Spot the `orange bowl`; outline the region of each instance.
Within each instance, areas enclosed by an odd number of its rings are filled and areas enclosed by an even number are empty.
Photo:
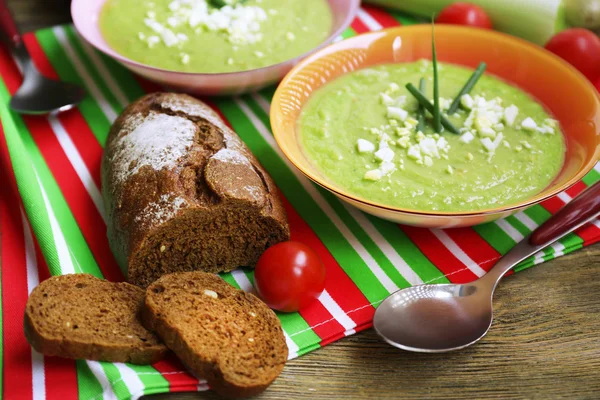
[[[593,168],[600,155],[600,105],[598,93],[582,74],[561,59],[537,46],[514,37],[496,32],[449,25],[436,26],[436,43],[438,60],[474,68],[482,61],[487,63],[487,73],[493,74],[531,94],[559,121],[563,129],[567,148],[564,165],[555,180],[537,195],[520,202],[499,207],[470,212],[446,212],[422,211],[379,204],[354,195],[323,177],[305,156],[300,145],[296,123],[301,110],[313,91],[342,74],[378,64],[410,62],[424,58],[431,59],[431,27],[427,25],[406,26],[365,34],[330,45],[302,61],[281,82],[272,101],[270,118],[276,141],[287,158],[307,177],[349,203],[370,214],[399,223],[432,228],[444,228],[475,225],[508,216],[557,194],[574,184]]]

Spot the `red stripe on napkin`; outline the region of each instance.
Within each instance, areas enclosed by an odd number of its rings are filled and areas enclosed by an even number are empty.
[[[419,248],[423,253],[439,270],[443,272],[452,283],[467,283],[477,279],[477,276],[462,264],[429,229],[416,228],[411,226],[400,226],[409,237]]]
[[[358,34],[359,34],[371,31],[370,30],[359,18],[355,18],[351,24],[351,28]]]
[[[185,371],[187,370],[173,354],[168,357],[152,365],[156,370],[162,374],[165,379],[169,382],[170,387],[170,391],[176,392],[189,391],[195,391],[200,381]]]
[[[100,168],[102,149],[96,138],[79,110],[76,108],[66,112],[60,113],[58,117],[65,128],[91,174],[96,184],[99,188],[101,183],[100,174]],[[36,38],[33,34],[24,35],[24,41],[30,53],[35,64],[43,75],[53,79],[59,79],[58,75],[51,64]]]
[[[486,271],[488,271],[496,262],[501,257],[500,253],[496,250],[470,227],[465,228],[457,228],[445,230],[445,233],[474,261]]]
[[[0,182],[0,223],[2,230],[0,237],[0,246],[2,258],[2,307],[3,387],[4,393],[10,393],[12,398],[25,400],[32,398],[32,351],[23,334],[23,316],[28,295],[24,231],[21,221],[21,206],[10,160],[2,128],[0,126]],[[3,63],[0,55],[0,64]]]
[[[46,393],[46,400],[65,400],[78,399],[78,386],[75,360],[71,360],[57,357],[44,357]]]
[[[380,8],[375,7],[368,5],[362,5],[363,10],[370,14],[383,28],[387,28],[401,25],[399,21],[398,21],[392,16]]]

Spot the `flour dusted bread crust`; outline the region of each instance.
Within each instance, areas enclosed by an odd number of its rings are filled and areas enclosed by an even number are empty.
[[[170,93],[155,93],[144,96],[130,105],[113,124],[106,145],[102,165],[102,189],[106,210],[109,242],[119,264],[126,271],[128,282],[144,287],[166,273],[197,270],[216,272],[229,271],[241,266],[254,266],[258,258],[267,247],[289,238],[289,229],[285,213],[274,183],[255,158],[238,137],[207,105],[187,95]]]
[[[141,315],[142,322],[149,330],[154,331],[196,376],[206,379],[210,387],[222,395],[232,398],[248,397],[264,391],[283,370],[288,354],[288,350],[280,322],[274,312],[255,296],[234,288],[214,274],[196,271],[163,276],[148,287]]]
[[[71,274],[49,278],[33,290],[27,302],[24,320],[24,329],[26,338],[33,348],[42,354],[67,358],[97,360],[113,362],[127,362],[137,364],[150,364],[162,359],[168,351],[167,347],[152,333],[144,328],[138,319],[138,314],[144,300],[144,290],[128,283],[113,283],[99,279],[89,274]]]

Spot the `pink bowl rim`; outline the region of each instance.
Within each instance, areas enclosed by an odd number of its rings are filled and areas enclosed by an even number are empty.
[[[203,76],[207,77],[228,76],[239,74],[251,73],[268,69],[276,69],[282,67],[286,64],[291,63],[294,65],[311,54],[329,45],[331,41],[340,35],[352,22],[356,16],[362,0],[344,0],[350,3],[347,14],[338,29],[334,31],[318,46],[296,57],[277,63],[258,68],[246,70],[229,72],[213,73],[186,72],[170,70],[156,67],[141,63],[130,59],[113,50],[108,44],[99,43],[91,39],[87,33],[90,29],[82,28],[81,21],[75,16],[77,15],[74,11],[78,4],[88,0],[72,0],[70,11],[74,26],[84,39],[98,50],[111,57],[123,63],[148,70],[161,73],[167,73],[183,77],[188,76]],[[93,29],[99,30],[97,21]],[[103,4],[108,0],[100,0]]]

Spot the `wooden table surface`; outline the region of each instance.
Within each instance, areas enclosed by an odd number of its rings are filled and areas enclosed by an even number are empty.
[[[600,262],[600,245],[595,245],[507,278],[498,289],[495,298],[495,322],[489,334],[478,344],[459,352],[434,355],[415,354],[401,351],[384,344],[371,329],[339,341],[288,363],[282,375],[259,399],[325,399],[354,398],[358,399],[415,398],[450,399],[455,398],[596,399],[600,399],[600,280],[597,276]],[[22,32],[69,21],[69,0],[7,0]],[[151,400],[218,399],[213,393],[148,396]]]

